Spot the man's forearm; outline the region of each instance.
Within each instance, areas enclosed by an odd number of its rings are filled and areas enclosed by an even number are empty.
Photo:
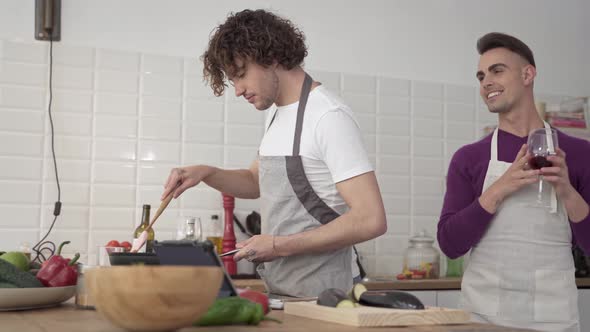
[[[583,220],[588,216],[590,209],[588,205],[582,196],[572,187],[568,192],[563,198],[563,202],[565,206],[566,211],[570,221],[577,223]]]
[[[277,236],[275,240],[275,249],[279,256],[288,256],[302,254],[325,252],[335,250],[369,240],[385,233],[387,227],[384,215],[356,216],[350,211],[327,224],[305,232],[284,236]]]
[[[260,197],[258,182],[250,170],[243,169],[235,170],[226,170],[210,166],[210,174],[202,180],[208,185],[222,192],[231,195],[237,198],[254,199]]]

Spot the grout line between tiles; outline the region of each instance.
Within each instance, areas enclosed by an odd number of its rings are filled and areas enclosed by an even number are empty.
[[[96,161],[96,98],[97,94],[98,66],[97,59],[98,51],[95,47],[93,50],[93,87],[91,97],[90,95],[92,108],[90,113],[91,119],[91,131],[90,135],[91,143],[91,150],[89,180],[88,179],[89,187],[88,217],[87,224],[87,257],[88,261],[87,264],[95,264],[95,262],[90,262],[90,258],[92,239],[93,220],[95,208],[93,204],[94,196],[94,185]]]
[[[145,76],[143,74],[145,59],[145,54],[139,53],[138,69],[137,76],[137,87],[136,112],[137,116],[135,146],[135,165],[135,205],[133,208],[133,230],[137,227],[141,221],[140,218],[140,212],[144,203],[141,199],[140,173],[141,163],[140,165],[142,143],[141,138],[143,134],[142,120],[143,112],[143,97],[142,93],[143,89]],[[131,230],[129,236],[133,235]]]
[[[410,205],[409,209],[410,223],[410,237],[415,233],[414,210],[414,188],[413,190],[414,182],[414,166],[415,162],[414,145],[415,141],[414,132],[415,116],[414,112],[415,100],[414,95],[415,85],[415,81],[410,81],[409,91],[410,99],[410,137],[409,141],[410,145],[409,149],[410,171],[409,169],[410,184],[409,201]]]

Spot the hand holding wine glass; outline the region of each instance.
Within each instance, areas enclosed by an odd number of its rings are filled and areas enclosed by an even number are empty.
[[[559,148],[556,148],[556,154],[550,156],[546,158],[553,165],[548,166],[543,169],[542,174],[544,181],[551,183],[554,187],[558,196],[558,197],[565,198],[564,196],[568,193],[570,193],[575,190],[570,182],[568,168],[565,159],[566,155],[564,151]]]
[[[550,159],[555,155],[558,148],[558,140],[556,131],[552,128],[540,128],[532,131],[529,135],[527,144],[530,157],[528,164],[531,169],[540,169],[554,166]],[[545,206],[543,199],[543,174],[539,178],[539,182],[537,200],[535,205],[540,206]]]

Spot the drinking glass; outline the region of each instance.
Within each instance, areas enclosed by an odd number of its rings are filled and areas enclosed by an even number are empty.
[[[109,255],[112,253],[120,253],[125,252],[125,248],[121,247],[98,246],[97,261],[99,266],[111,266]]]
[[[530,158],[527,163],[531,169],[540,169],[544,167],[551,167],[552,163],[547,158],[548,156],[556,154],[556,150],[558,147],[558,140],[556,131],[552,128],[542,128],[531,131],[528,137],[527,145]],[[539,176],[537,198],[533,205],[541,207],[549,207],[543,200],[543,175]]]
[[[191,216],[181,216],[177,218],[177,225],[176,240],[193,240],[202,241],[202,226],[201,221],[199,217]]]

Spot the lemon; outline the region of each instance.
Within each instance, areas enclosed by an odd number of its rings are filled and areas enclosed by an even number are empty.
[[[0,259],[2,259],[10,263],[18,268],[23,271],[28,271],[30,262],[28,258],[24,253],[20,252],[7,252],[1,255],[0,254]]]

